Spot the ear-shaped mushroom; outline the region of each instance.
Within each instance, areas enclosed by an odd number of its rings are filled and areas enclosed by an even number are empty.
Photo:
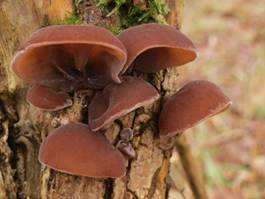
[[[197,81],[193,81],[187,84],[183,87],[175,94],[166,101],[160,114],[159,125],[160,136],[163,137],[169,136],[173,136],[186,130],[187,129],[192,127],[202,121],[227,109],[232,103],[230,99],[214,84],[208,81],[199,80]]]
[[[41,145],[39,153],[39,161],[44,164],[56,170],[71,174],[90,177],[101,178],[106,178],[110,177],[112,178],[125,176],[125,161],[121,153],[107,141],[103,134],[90,131],[87,125],[81,124],[69,124],[56,129],[45,139]]]
[[[150,24],[146,24],[140,25],[127,29],[121,33],[118,37],[123,43],[127,49],[128,55],[127,62],[123,70],[124,73],[129,67],[131,67],[140,71],[150,73],[156,72],[162,69],[174,66],[182,65],[191,61],[195,59],[197,55],[195,48],[191,41],[183,34],[171,26],[152,23]]]
[[[51,88],[45,86],[39,85],[33,85],[27,92],[27,96],[26,98],[29,103],[41,109],[49,111],[54,111],[62,109],[68,107],[72,105],[72,101],[69,95],[66,93],[62,91],[57,91]]]
[[[22,46],[13,59],[12,63],[12,67],[15,73],[22,79],[32,84],[45,82],[56,79],[67,78],[75,78],[80,76],[80,71],[86,74],[86,76],[92,83],[105,85],[107,83],[111,81],[120,82],[118,75],[123,68],[127,57],[125,48],[121,42],[106,29],[90,25],[57,25],[43,28],[34,33],[28,41]]]
[[[103,92],[99,92],[93,97],[89,107],[89,126],[92,131],[96,131],[111,124],[114,120],[138,108],[152,103],[159,98],[159,94],[153,86],[147,82],[143,80],[130,77],[126,77],[121,84],[111,84],[104,88]]]

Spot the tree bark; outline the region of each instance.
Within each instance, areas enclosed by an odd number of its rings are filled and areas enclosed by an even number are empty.
[[[139,109],[121,118],[107,130],[106,136],[114,144],[120,130],[125,127],[130,127],[141,134],[133,139],[133,145],[137,155],[135,159],[127,161],[127,173],[125,177],[118,179],[97,180],[92,178],[72,176],[49,169],[38,162],[38,150],[41,142],[49,133],[54,128],[70,122],[87,122],[87,108],[90,98],[88,93],[75,93],[73,106],[65,110],[52,113],[41,111],[28,105],[25,100],[25,94],[27,87],[23,82],[17,79],[10,69],[10,61],[16,49],[34,31],[40,27],[63,19],[66,14],[77,9],[82,18],[85,22],[107,27],[114,25],[118,21],[115,17],[105,18],[96,7],[96,2],[92,0],[80,1],[83,5],[76,8],[70,0],[0,0],[0,110],[0,198],[19,198],[44,199],[48,198],[55,199],[59,198],[97,199],[155,199],[184,198],[186,193],[181,190],[184,186],[189,189],[183,176],[179,175],[179,179],[170,179],[169,173],[171,166],[170,161],[175,143],[175,138],[167,139],[158,139],[157,121],[162,102],[167,95],[172,93],[176,90],[177,70],[172,69],[152,75],[134,75],[143,77],[153,84],[161,93],[161,99],[153,105]],[[171,11],[168,17],[169,22],[179,28],[183,4],[183,0],[168,1]],[[175,186],[173,181],[179,181],[183,186]]]

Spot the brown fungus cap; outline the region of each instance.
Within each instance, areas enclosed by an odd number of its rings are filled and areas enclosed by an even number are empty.
[[[45,86],[39,85],[33,85],[27,92],[27,96],[26,98],[29,103],[41,109],[49,111],[55,111],[68,107],[72,105],[72,101],[69,95],[66,93],[62,91],[57,91],[51,88]]]
[[[195,59],[197,55],[195,48],[192,42],[182,33],[177,30],[173,27],[168,25],[162,25],[154,23],[149,24],[145,24],[136,26],[128,29],[122,32],[118,37],[123,43],[127,49],[128,55],[127,63],[124,68],[123,72],[130,67],[134,68],[140,71],[150,73],[156,72],[162,69],[170,67],[182,65],[191,61]]]
[[[89,126],[91,130],[96,131],[111,124],[115,120],[124,115],[138,108],[152,103],[159,98],[159,94],[153,86],[147,82],[141,79],[137,79],[132,77],[124,77],[122,84],[117,84],[113,83],[104,88],[103,92],[99,92],[93,97],[89,107]]]
[[[166,101],[160,114],[159,125],[160,137],[173,136],[186,130],[187,129],[192,127],[202,121],[227,109],[232,103],[230,99],[214,84],[208,81],[199,80],[197,81],[193,81],[187,84],[183,87],[175,94]]]
[[[125,176],[125,161],[121,153],[107,141],[103,134],[96,132],[91,132],[86,124],[68,124],[54,130],[50,134],[43,142],[41,145],[39,153],[39,161],[44,164],[56,170],[70,174],[98,178],[106,178],[110,177],[113,178]]]
[[[127,58],[126,50],[122,43],[110,32],[106,29],[91,25],[56,25],[43,28],[33,33],[29,40],[23,45],[13,58],[12,67],[15,73],[22,79],[30,83],[44,83],[51,80],[60,79],[67,73],[76,73],[76,71],[81,71],[90,81],[94,81],[98,84],[105,84],[111,81],[120,82],[118,75],[122,70]],[[75,74],[71,74],[75,79]]]

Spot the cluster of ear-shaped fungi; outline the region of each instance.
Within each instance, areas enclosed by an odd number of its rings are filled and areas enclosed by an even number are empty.
[[[89,119],[88,124],[68,124],[53,130],[41,145],[39,155],[40,162],[56,170],[72,174],[100,178],[124,176],[126,172],[124,154],[128,157],[135,157],[135,153],[130,143],[133,136],[132,130],[127,128],[121,131],[120,135],[121,139],[115,147],[110,144],[104,135],[104,130],[120,117],[142,106],[148,105],[159,99],[159,93],[151,84],[142,79],[129,76],[131,71],[135,70],[145,73],[153,73],[171,67],[182,65],[194,60],[197,55],[194,45],[186,36],[171,26],[152,23],[137,26],[127,29],[116,37],[106,29],[90,25],[51,26],[38,30],[30,38],[18,51],[12,60],[12,68],[16,75],[31,85],[26,97],[28,102],[34,106],[47,111],[56,111],[71,106],[73,102],[68,92],[84,89],[92,89],[97,90],[89,105]],[[228,108],[231,102],[215,84],[202,80],[188,83],[164,103],[159,120],[160,137],[174,136],[195,125],[206,118],[221,112]]]

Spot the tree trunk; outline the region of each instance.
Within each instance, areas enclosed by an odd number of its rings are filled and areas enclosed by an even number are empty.
[[[117,23],[117,18],[113,17],[107,18],[103,17],[101,12],[97,9],[94,0],[80,1],[82,5],[78,8],[69,0],[0,0],[0,110],[0,198],[25,198],[36,199],[40,198],[65,199],[69,198],[92,199],[162,199],[191,197],[189,191],[182,192],[184,188],[189,189],[183,175],[178,175],[178,179],[172,179],[169,174],[171,165],[170,161],[175,143],[175,138],[161,140],[157,138],[157,123],[158,113],[165,96],[176,90],[177,73],[176,69],[160,72],[155,75],[141,76],[150,82],[161,91],[162,96],[160,101],[151,106],[139,109],[123,117],[107,130],[106,135],[113,144],[119,132],[124,127],[130,127],[141,134],[133,139],[133,144],[138,157],[127,162],[127,173],[125,177],[117,179],[96,180],[92,178],[73,176],[58,172],[41,165],[38,161],[38,150],[41,142],[48,134],[54,128],[70,122],[87,122],[87,108],[90,98],[87,93],[76,93],[74,97],[74,105],[66,110],[50,113],[38,110],[28,105],[25,100],[25,94],[27,86],[17,79],[10,69],[10,61],[16,49],[35,30],[42,26],[62,20],[66,14],[77,9],[82,18],[87,22],[102,26],[109,27]],[[171,11],[168,17],[169,22],[179,28],[182,11],[183,0],[168,1]]]

